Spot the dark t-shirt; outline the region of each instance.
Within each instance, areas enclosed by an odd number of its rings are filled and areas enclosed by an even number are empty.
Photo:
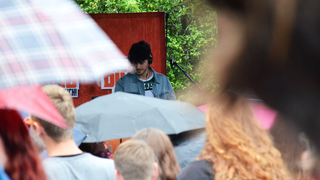
[[[152,75],[149,79],[145,80],[139,78],[139,80],[143,82],[144,84],[145,96],[152,97],[154,97],[153,88],[154,81],[155,81],[153,73]]]
[[[200,161],[195,161],[188,164],[186,166],[177,176],[176,179],[179,180],[214,180],[214,176],[213,165],[212,163],[205,160],[198,160]]]

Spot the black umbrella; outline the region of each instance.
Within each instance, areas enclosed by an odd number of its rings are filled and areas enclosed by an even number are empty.
[[[199,156],[203,148],[206,141],[206,133],[205,128],[200,128],[202,129],[193,130],[181,133],[177,135],[169,135],[170,139],[173,144],[175,153],[181,169],[182,169],[189,163],[196,160],[194,159]]]

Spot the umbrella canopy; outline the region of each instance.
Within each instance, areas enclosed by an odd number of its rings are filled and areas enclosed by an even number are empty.
[[[118,92],[113,94],[102,96],[86,103],[76,108],[76,122],[75,126],[85,133],[88,137],[83,142],[99,142],[107,140],[132,137],[138,131],[145,128],[156,128],[167,134],[177,134],[186,131],[205,127],[205,114],[195,106],[185,102],[165,100],[120,92]]]
[[[120,69],[127,69],[131,66],[124,55],[119,51],[115,45],[90,17],[80,10],[74,1],[66,0],[0,0],[0,89],[4,89],[0,93],[0,108],[10,108],[27,111],[41,118],[61,127],[66,127],[62,117],[49,100],[43,93],[39,91],[40,87],[20,87],[16,89],[5,90],[4,88],[17,87],[21,85],[25,85],[52,82],[58,82],[78,80],[81,82],[93,82],[99,79],[104,75]]]
[[[251,103],[252,107],[253,107],[253,111],[257,118],[264,128],[265,129],[270,129],[272,126],[278,113],[275,111],[271,109],[262,103]]]
[[[67,80],[80,80],[80,82],[92,82],[115,70],[129,68],[130,64],[123,54],[118,50],[116,46],[108,37],[88,15],[81,11],[74,1],[66,0],[0,0],[0,84],[0,88],[4,88],[21,85],[40,83],[54,81],[59,82]]]
[[[3,109],[7,108],[14,109],[23,110],[21,111],[27,112],[58,126],[63,128],[67,128],[67,125],[64,120],[60,113],[51,102],[49,98],[42,90],[40,85],[35,86],[28,86],[16,87],[12,88],[0,89],[0,108]]]
[[[261,124],[264,129],[269,129],[271,128],[278,113],[275,111],[266,106],[265,104],[257,102],[252,102],[249,104],[251,104],[253,111],[256,117]],[[203,105],[198,107],[201,111],[206,112],[207,108],[207,105]]]

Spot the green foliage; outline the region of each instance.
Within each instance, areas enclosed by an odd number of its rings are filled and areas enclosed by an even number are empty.
[[[206,65],[206,61],[201,61],[204,55],[207,54],[210,49],[216,46],[217,42],[217,14],[210,6],[201,1],[187,0],[75,0],[86,13],[118,13],[153,12],[163,11],[169,14],[169,18],[167,24],[167,33],[168,37],[167,48],[168,48],[167,57],[173,57],[178,64],[192,77],[195,82],[200,82],[209,76],[204,74],[203,71]],[[189,87],[193,86],[181,71],[175,68],[172,70],[168,61],[167,62],[167,75],[179,99],[188,100],[192,92]],[[205,84],[202,88],[211,90],[216,88],[217,84]],[[209,77],[214,78],[212,73]]]

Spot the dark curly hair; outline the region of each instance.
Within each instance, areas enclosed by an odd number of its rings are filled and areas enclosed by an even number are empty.
[[[143,40],[137,43],[134,43],[131,47],[129,51],[128,57],[129,61],[133,64],[140,63],[138,64],[143,64],[144,61],[150,58],[152,51],[151,53],[151,48],[149,44]]]

